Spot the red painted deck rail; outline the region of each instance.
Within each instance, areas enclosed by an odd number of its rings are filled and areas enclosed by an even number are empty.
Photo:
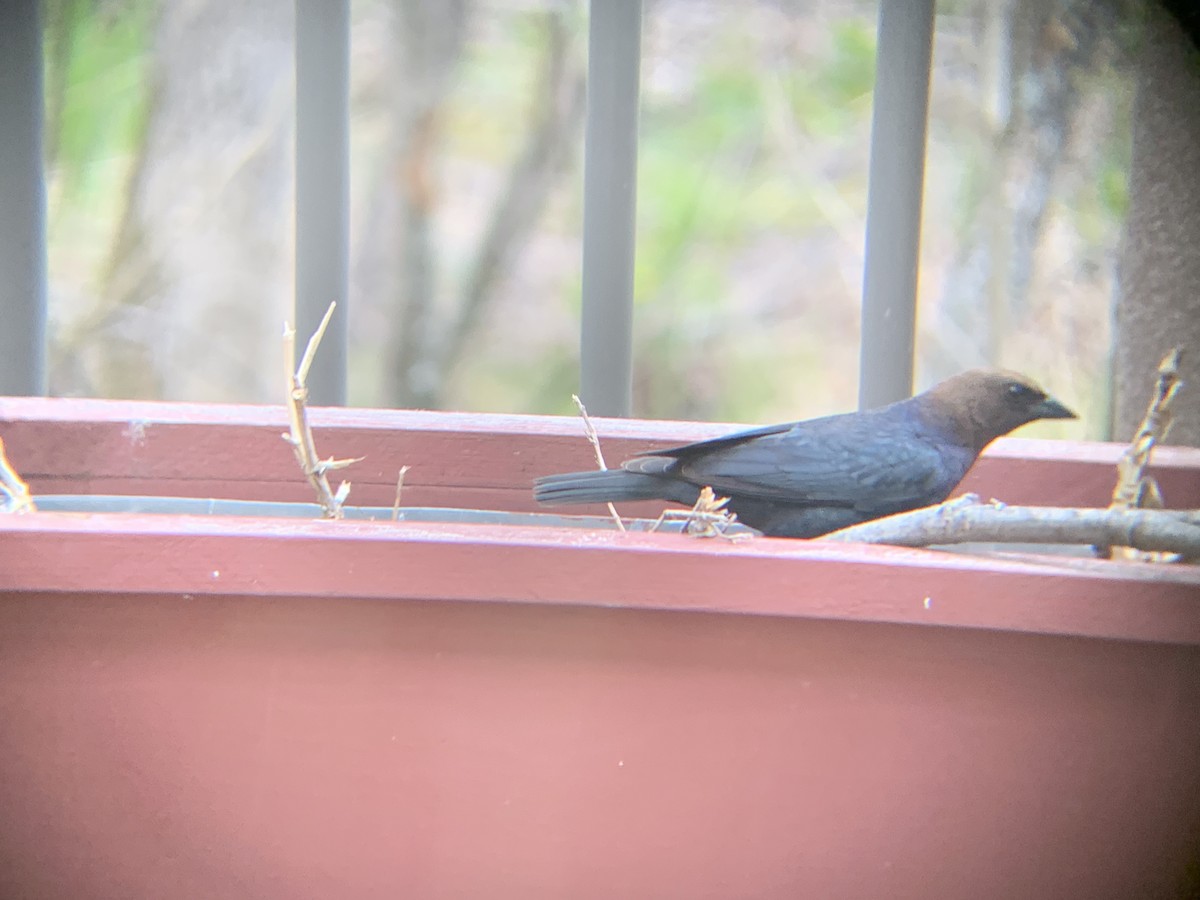
[[[86,592],[119,595],[237,595],[414,600],[429,598],[457,601],[658,610],[951,626],[1200,645],[1200,568],[1084,560],[1024,562],[888,547],[761,539],[740,543],[663,535],[488,525],[302,521],[178,516],[52,514],[0,517],[0,587],[21,592]]]
[[[70,399],[0,398],[0,427],[13,463],[40,492],[145,494],[285,501],[313,499],[280,435],[288,428],[283,408]],[[344,474],[354,484],[351,503],[391,506],[399,467],[409,465],[404,494],[405,505],[534,511],[530,486],[537,475],[595,466],[578,418],[354,409],[314,409],[312,416],[318,451],[323,455],[366,458]],[[963,488],[1013,504],[1107,505],[1122,444],[1006,439],[996,441],[965,480]],[[610,466],[640,451],[728,433],[735,425],[597,418],[596,423]],[[1154,470],[1170,507],[1200,508],[1200,449],[1165,447],[1156,452]],[[630,504],[632,512],[653,510],[652,504]]]
[[[892,548],[761,539],[738,544],[673,536],[505,526],[38,513],[0,521],[0,897],[359,898],[763,900],[1157,898],[1184,896],[1200,856],[1200,569],[1091,561],[1014,561]],[[0,433],[35,490],[307,500],[275,409],[81,401],[0,400]],[[535,474],[591,465],[591,452],[572,419],[319,409],[314,416],[321,453],[369,458],[352,472],[357,502],[390,505],[397,467],[411,464],[405,503],[528,509]],[[1118,446],[1001,441],[971,476],[971,487],[1011,502],[1105,503]],[[721,432],[720,426],[600,421],[609,457]],[[1160,482],[1173,504],[1200,506],[1200,451],[1168,449],[1157,456]]]
[[[1146,566],[1086,560],[1014,562],[932,552],[761,539],[739,544],[658,536],[523,527],[104,515],[46,515],[4,521],[3,582],[16,590],[403,598],[593,605],[948,625],[1200,644],[1200,566]],[[310,501],[311,497],[281,436],[286,424],[282,409],[256,407],[74,400],[0,399],[0,425],[13,462],[40,492],[125,493]],[[356,503],[390,505],[397,468],[408,464],[404,503],[528,510],[535,475],[591,465],[591,451],[575,418],[365,410],[321,409],[313,413],[319,453],[367,458],[350,471]],[[1009,440],[997,442],[969,478],[967,487],[1012,503],[1105,504],[1119,445]],[[614,461],[645,449],[720,433],[732,426],[599,419],[600,436]],[[1164,448],[1154,468],[1169,502],[1200,507],[1200,450]]]

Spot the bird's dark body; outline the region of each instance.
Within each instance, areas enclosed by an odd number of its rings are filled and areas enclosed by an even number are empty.
[[[534,493],[539,503],[560,504],[662,499],[693,506],[703,485],[730,499],[728,508],[743,522],[770,536],[808,538],[867,520],[940,502],[949,496],[991,439],[1033,419],[1070,417],[1074,414],[1017,374],[984,370],[957,376],[921,395],[881,408],[756,429],[635,457],[616,470],[569,473],[538,478]]]

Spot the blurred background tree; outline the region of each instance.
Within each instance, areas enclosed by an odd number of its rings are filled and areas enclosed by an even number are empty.
[[[1179,368],[1190,389],[1181,391],[1174,407],[1175,422],[1169,440],[1200,447],[1200,299],[1200,255],[1195,249],[1200,238],[1200,8],[1189,0],[1171,0],[1166,9],[1151,8],[1140,36],[1137,71],[1138,89],[1134,115],[1129,208],[1121,257],[1121,287],[1117,302],[1114,380],[1114,434],[1132,435],[1144,413],[1146,401],[1144,374],[1175,345],[1187,348]]]
[[[292,0],[47,0],[47,92],[53,391],[61,394],[277,402],[278,334],[292,294]],[[876,5],[865,0],[654,0],[646,2],[635,284],[635,412],[643,416],[745,421],[783,420],[849,409],[855,401]],[[353,4],[351,396],[354,403],[567,414],[576,384],[586,6],[581,0],[358,0]],[[1116,262],[1127,208],[1135,70],[1141,15],[1131,0],[942,0],[937,17],[923,234],[917,371],[920,384],[985,361],[1028,371],[1085,412],[1083,423],[1044,423],[1040,434],[1102,438],[1109,433]]]

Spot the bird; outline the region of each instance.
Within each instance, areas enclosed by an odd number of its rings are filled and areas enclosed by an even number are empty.
[[[770,537],[811,538],[872,519],[939,503],[948,497],[991,441],[1037,419],[1075,419],[1077,415],[1023,374],[1001,369],[972,369],[946,379],[923,393],[879,408],[745,430],[720,437],[638,455],[616,469],[545,475],[534,480],[534,499],[543,506],[661,499],[692,507],[706,485],[729,502],[727,508],[743,523]]]

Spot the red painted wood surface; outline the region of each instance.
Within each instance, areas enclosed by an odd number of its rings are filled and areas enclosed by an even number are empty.
[[[736,543],[668,535],[505,526],[107,514],[42,514],[0,517],[0,585],[18,592],[91,592],[97,594],[223,594],[403,600],[434,598],[457,601],[615,607],[936,625],[1200,645],[1200,566],[1157,566],[1099,561],[1067,568],[1057,563],[1001,560],[902,548],[762,539]]]
[[[0,428],[13,464],[43,493],[124,493],[287,501],[312,500],[311,491],[299,475],[292,453],[280,437],[287,427],[283,408],[35,398],[0,398]],[[311,412],[318,450],[322,455],[366,458],[344,474],[353,484],[351,503],[391,506],[398,467],[409,464],[404,493],[405,504],[532,511],[531,482],[540,474],[595,467],[594,459],[577,418],[317,408]],[[961,486],[1011,504],[1106,505],[1122,445],[1012,439],[997,440]],[[640,451],[727,433],[734,425],[596,419],[610,466]],[[1200,508],[1200,449],[1165,447],[1156,452],[1154,470],[1170,507]],[[658,513],[654,504],[627,504],[629,514]],[[579,512],[601,512],[604,507],[578,507]]]
[[[536,605],[271,597],[6,593],[0,601],[0,897],[41,898],[597,898],[921,898],[1175,898],[1200,834],[1200,647],[809,619]]]
[[[492,526],[38,513],[0,521],[0,897],[479,898],[1107,898],[1175,897],[1200,858],[1200,569],[1093,561],[1004,561],[892,548],[767,540],[736,544],[679,537]],[[283,413],[262,408],[0,399],[0,429],[15,465],[42,491],[311,499],[282,440]],[[397,466],[411,464],[404,502],[530,509],[529,482],[539,473],[591,466],[590,451],[572,419],[316,410],[320,453],[369,458],[352,473],[356,502],[390,505]],[[1105,503],[1119,446],[1001,441],[970,477],[972,487],[1010,502]],[[600,421],[611,462],[642,448],[720,433],[721,426]],[[1200,451],[1167,448],[1157,456],[1159,481],[1173,506],[1200,506]]]

